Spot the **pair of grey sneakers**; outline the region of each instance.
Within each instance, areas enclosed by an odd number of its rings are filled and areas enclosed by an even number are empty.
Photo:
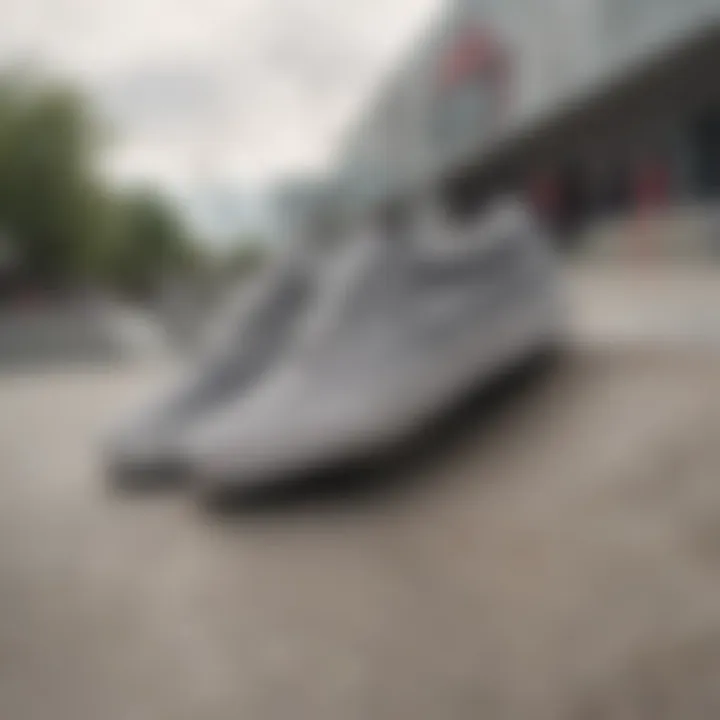
[[[247,311],[231,343],[187,382],[127,424],[111,443],[111,463],[119,469],[178,467],[189,474],[195,487],[207,499],[367,456],[409,437],[505,368],[559,341],[563,335],[563,310],[551,244],[526,210],[513,203],[501,203],[471,224],[455,230],[424,226],[402,239],[372,234],[351,239],[321,271],[317,262],[292,261],[279,268]]]

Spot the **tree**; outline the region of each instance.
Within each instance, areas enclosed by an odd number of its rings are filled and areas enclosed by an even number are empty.
[[[109,274],[113,282],[124,290],[135,295],[146,296],[157,290],[161,281],[168,276],[188,273],[200,264],[199,250],[174,207],[164,198],[152,190],[136,190],[119,198],[115,208],[113,247],[109,254],[110,262]]]
[[[236,242],[221,258],[223,273],[228,279],[239,281],[256,272],[263,264],[267,257],[267,244],[262,237],[253,235],[243,235]]]
[[[109,284],[136,294],[147,295],[156,289],[168,273],[188,273],[201,259],[200,247],[191,236],[183,217],[168,199],[149,189],[121,192],[113,188],[99,173],[98,162],[108,133],[87,98],[73,88],[17,73],[0,77],[0,232],[13,243],[9,249],[22,275],[30,281],[45,288],[64,288],[87,282]]]
[[[94,163],[101,141],[100,124],[91,112],[85,99],[71,88],[45,83],[24,76],[0,80],[0,224],[15,244],[13,249],[24,272],[36,281],[49,286],[63,285],[93,275],[104,238],[102,183],[95,174]]]

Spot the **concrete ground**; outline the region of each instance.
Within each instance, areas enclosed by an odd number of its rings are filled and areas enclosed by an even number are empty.
[[[612,312],[598,310],[595,299],[605,280],[577,277],[574,286],[577,327],[585,332],[565,363],[552,373],[519,387],[466,419],[466,425],[418,463],[401,468],[366,492],[298,495],[252,506],[223,519],[203,512],[182,492],[120,497],[106,490],[96,454],[96,437],[121,408],[152,385],[163,368],[68,370],[0,375],[0,718],[4,720],[282,719],[486,718],[714,718],[720,709],[720,355],[705,344],[638,342],[613,337]],[[588,325],[590,317],[604,316],[599,332]]]

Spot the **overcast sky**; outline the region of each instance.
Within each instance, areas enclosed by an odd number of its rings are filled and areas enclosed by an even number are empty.
[[[347,124],[374,85],[432,15],[439,0],[0,0],[0,61],[4,64],[27,62],[76,78],[94,93],[117,127],[117,144],[108,164],[122,178],[155,180],[178,187],[199,182],[261,183],[286,173],[322,167]]]

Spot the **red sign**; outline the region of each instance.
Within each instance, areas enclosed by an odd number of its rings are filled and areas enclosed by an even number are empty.
[[[441,61],[440,76],[440,82],[443,87],[458,85],[479,78],[498,79],[506,74],[508,62],[504,49],[495,36],[483,29],[466,30],[457,40]]]

